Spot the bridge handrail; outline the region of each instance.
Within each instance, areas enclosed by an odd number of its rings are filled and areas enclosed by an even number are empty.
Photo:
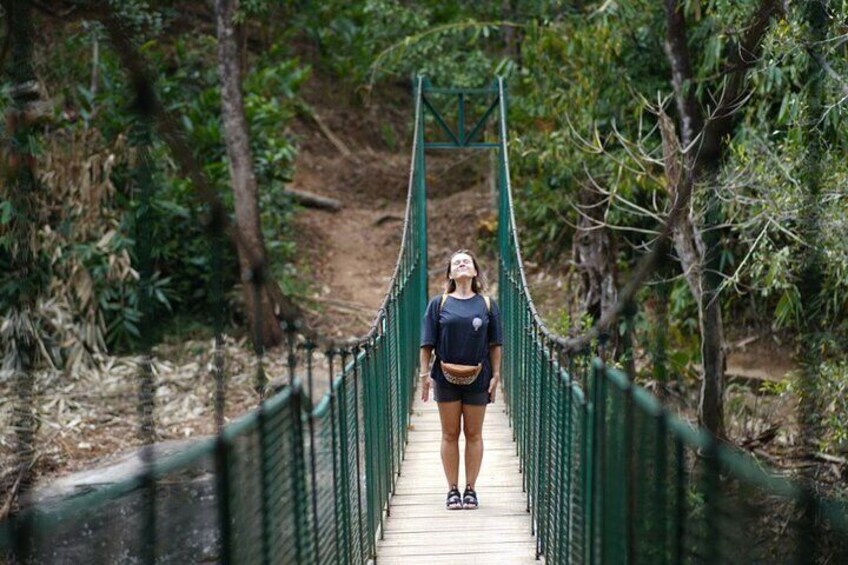
[[[410,403],[414,384],[421,319],[426,299],[426,214],[424,194],[421,100],[422,81],[416,83],[413,150],[400,249],[384,299],[366,334],[345,341],[314,335],[306,328],[286,326],[289,382],[280,392],[262,401],[256,409],[222,428],[217,437],[202,439],[184,451],[156,458],[156,446],[143,449],[148,460],[137,475],[49,505],[35,504],[0,525],[0,560],[45,562],[62,552],[74,552],[75,562],[103,562],[130,559],[152,563],[163,555],[175,562],[195,561],[199,552],[216,550],[215,559],[223,563],[282,562],[362,563],[375,557],[375,539],[382,527],[406,443]],[[311,401],[313,352],[321,348],[327,356],[330,389],[314,406]],[[299,369],[306,373],[307,395],[296,375]],[[305,351],[303,366],[297,367],[297,350]],[[196,489],[204,494],[186,501]],[[197,510],[185,517],[185,507]],[[298,346],[297,331],[304,332]]]
[[[732,448],[668,412],[652,394],[633,383],[631,378],[596,359],[590,362],[584,340],[558,336],[545,326],[531,297],[518,240],[509,165],[506,120],[506,94],[502,79],[498,79],[499,97],[499,241],[501,270],[499,290],[505,333],[503,377],[507,403],[519,451],[525,487],[537,537],[537,553],[556,563],[690,562],[741,563],[772,561],[807,563],[835,557],[835,562],[848,562],[848,521],[845,503],[819,497],[813,491],[767,471],[751,457]],[[779,515],[783,534],[772,535],[767,522]]]

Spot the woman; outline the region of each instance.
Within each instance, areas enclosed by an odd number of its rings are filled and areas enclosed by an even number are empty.
[[[427,402],[432,382],[435,400],[438,404],[442,431],[441,457],[449,489],[445,506],[450,510],[463,508],[476,509],[479,503],[475,487],[483,456],[482,429],[487,403],[494,402],[500,377],[500,368],[502,337],[498,309],[495,302],[481,294],[483,287],[476,258],[467,250],[460,250],[452,254],[447,264],[445,293],[430,299],[423,321],[420,356],[422,400]],[[459,455],[459,438],[460,428],[464,432],[466,444],[465,449],[466,488],[461,497],[458,489]],[[434,349],[436,359],[430,369],[430,362]]]

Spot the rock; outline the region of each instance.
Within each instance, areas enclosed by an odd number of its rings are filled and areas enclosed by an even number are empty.
[[[147,490],[138,483],[125,490],[115,488],[142,474],[144,467],[141,448],[120,457],[108,466],[67,475],[34,492],[30,504],[39,508],[33,535],[31,563],[56,565],[85,564],[142,563],[143,532],[149,506]],[[156,485],[155,508],[157,564],[186,564],[218,562],[218,507],[214,476],[214,460],[211,454],[201,457],[192,465],[158,479]],[[184,451],[209,438],[161,442],[155,446],[155,457],[159,459]]]

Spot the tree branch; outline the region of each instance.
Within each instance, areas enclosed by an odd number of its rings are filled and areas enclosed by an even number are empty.
[[[735,128],[737,112],[748,96],[745,90],[745,78],[749,69],[757,62],[762,47],[762,43],[773,17],[784,12],[780,0],[763,0],[753,16],[741,43],[736,48],[731,50],[726,67],[727,77],[725,85],[715,110],[704,126],[702,141],[696,154],[694,166],[696,170],[717,165],[721,155],[723,139]]]
[[[594,340],[607,331],[625,312],[635,297],[636,293],[670,251],[670,244],[674,230],[680,220],[688,211],[694,180],[692,168],[688,168],[681,176],[679,185],[674,192],[675,196],[673,205],[665,224],[656,240],[650,253],[641,260],[625,286],[618,294],[618,298],[614,306],[604,312],[596,324],[584,334],[578,337],[567,339],[557,338],[553,339],[562,349],[564,353],[573,354],[586,350]]]
[[[806,48],[809,55],[819,64],[829,77],[835,81],[839,85],[843,95],[848,98],[848,82],[836,72],[823,56],[809,46]]]

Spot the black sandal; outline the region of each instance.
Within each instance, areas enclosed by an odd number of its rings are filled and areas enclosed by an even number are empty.
[[[446,504],[446,508],[449,510],[455,510],[462,509],[463,505],[461,497],[457,487],[453,486],[447,495]]]
[[[465,509],[477,509],[479,505],[477,495],[474,489],[469,485],[467,485],[463,497],[462,504]]]

